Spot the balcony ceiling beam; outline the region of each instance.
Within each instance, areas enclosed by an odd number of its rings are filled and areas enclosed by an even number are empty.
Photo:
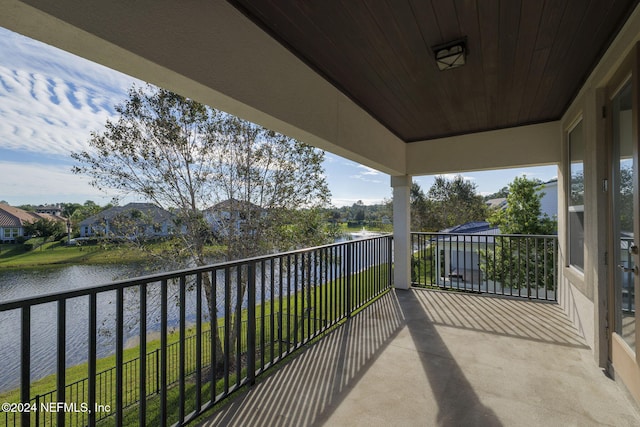
[[[561,143],[562,133],[559,121],[546,123],[471,134],[418,142],[407,144],[407,170],[409,175],[427,175],[518,167],[559,164],[561,160]]]

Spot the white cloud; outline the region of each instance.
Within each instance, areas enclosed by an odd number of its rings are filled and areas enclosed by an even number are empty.
[[[361,172],[361,175],[371,175],[376,176],[381,175],[381,172],[378,171],[372,168],[368,167],[364,165],[358,165],[358,168],[362,169],[365,171]]]
[[[113,114],[106,106],[107,101],[93,89],[79,83],[64,82],[60,79],[26,71],[13,69],[0,65],[0,135],[2,135],[2,148],[13,150],[24,150],[44,154],[68,155],[73,151],[79,151],[86,147],[92,131],[98,131],[103,128],[106,121]]]
[[[110,197],[90,186],[88,178],[71,174],[68,167],[33,163],[24,163],[0,162],[0,167],[3,177],[20,177],[8,182],[4,182],[0,191],[0,200],[5,200],[13,205],[17,205],[34,203],[83,202],[89,199],[106,203],[110,201]],[[48,200],[41,200],[45,196]]]
[[[383,183],[383,178],[384,174],[372,168],[362,165],[356,164],[357,168],[360,169],[359,173],[355,174],[349,176],[349,178],[356,179],[361,181],[370,183],[379,184]]]
[[[0,28],[0,116],[0,132],[3,149],[27,151],[45,155],[49,154],[68,156],[71,152],[86,149],[91,131],[100,131],[108,118],[114,115],[113,105],[126,99],[128,88],[137,80],[70,54]]]

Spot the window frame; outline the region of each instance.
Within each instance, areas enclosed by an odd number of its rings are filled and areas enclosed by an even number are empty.
[[[566,265],[584,274],[585,254],[584,242],[585,236],[585,203],[584,199],[585,195],[585,178],[584,174],[585,162],[585,154],[586,150],[584,136],[584,123],[583,116],[579,115],[566,130],[566,169],[568,173],[565,196],[566,233],[567,250]],[[572,200],[574,179],[573,166],[578,163],[581,163],[582,169],[582,204],[577,204]],[[581,224],[581,230],[574,229],[575,221],[571,220],[579,213],[582,213]],[[571,137],[578,128],[580,128],[580,136],[579,140]],[[581,158],[574,160],[571,155],[576,152],[581,152]],[[578,249],[575,242],[582,242]],[[581,145],[575,148],[575,144]],[[579,233],[576,239],[576,231]],[[576,254],[577,249],[580,253]]]

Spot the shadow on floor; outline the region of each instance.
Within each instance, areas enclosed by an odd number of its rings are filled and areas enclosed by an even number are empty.
[[[478,295],[454,292],[414,289],[413,293],[421,307],[420,316],[426,317],[430,324],[457,328],[538,342],[578,348],[588,348],[584,341],[577,333],[575,328],[559,308],[557,304],[544,301],[532,301],[507,297]]]
[[[631,426],[640,425],[640,418],[613,381],[604,377],[592,360],[591,352],[557,304],[447,292],[414,290],[393,290],[321,340],[303,351],[252,388],[242,393],[202,424],[206,426],[366,426],[411,425],[453,427],[463,426],[542,425]]]
[[[318,424],[335,409],[393,339],[403,325],[402,313],[393,293],[388,293],[375,303],[320,341],[310,347],[253,388],[238,397],[202,425],[211,426],[227,425],[252,426],[300,426]]]
[[[290,426],[333,424],[335,420],[328,421],[360,381],[400,333],[409,331],[411,338],[420,346],[429,345],[429,352],[418,352],[428,384],[417,384],[426,391],[432,390],[439,408],[437,423],[442,426],[476,425],[491,426],[501,426],[500,422],[491,409],[483,405],[432,324],[425,322],[426,307],[423,300],[412,291],[392,291],[325,338],[311,347],[253,388],[239,396],[203,424],[207,426],[228,425],[267,425]],[[390,372],[375,373],[379,378],[365,395],[377,393],[384,396],[387,390],[384,375],[393,375],[394,369],[402,369],[402,366],[387,366]],[[395,396],[387,396],[392,401]]]
[[[398,293],[399,304],[402,310],[408,330],[420,356],[420,360],[429,382],[425,387],[429,388],[437,403],[438,413],[436,419],[437,425],[447,427],[474,426],[498,427],[503,425],[498,418],[493,410],[482,403],[472,385],[468,380],[433,324],[432,311],[432,306],[441,306],[440,314],[448,313],[442,319],[457,324],[461,322],[472,321],[470,317],[476,314],[463,311],[455,314],[456,309],[464,308],[464,306],[454,307],[454,314],[440,305],[439,301],[431,301],[424,296],[445,296],[445,303],[451,303],[458,300],[463,294],[454,295],[453,298],[447,298],[447,293],[410,291]],[[476,294],[468,296],[472,298],[477,298]],[[425,315],[430,321],[425,322]]]

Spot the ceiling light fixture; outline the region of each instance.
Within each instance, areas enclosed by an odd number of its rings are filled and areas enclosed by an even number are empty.
[[[465,38],[432,47],[438,68],[442,71],[457,68],[466,64],[466,39]]]

